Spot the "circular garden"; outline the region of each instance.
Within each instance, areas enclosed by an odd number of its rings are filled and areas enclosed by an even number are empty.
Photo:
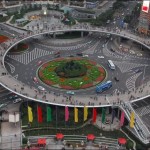
[[[6,36],[2,35],[0,35],[0,44],[7,41],[8,40],[10,39]]]
[[[38,75],[41,81],[50,86],[51,86],[68,90],[74,90],[88,88],[96,85],[96,84],[100,83],[104,80],[106,76],[106,72],[104,68],[100,65],[93,61],[87,59],[77,58],[60,58],[55,60],[54,60],[46,63],[41,66],[38,71]]]

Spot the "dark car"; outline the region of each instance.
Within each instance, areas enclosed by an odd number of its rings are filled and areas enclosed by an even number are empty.
[[[137,69],[133,72],[138,73],[142,71],[139,69]]]
[[[115,50],[111,48],[110,50],[113,52],[115,52]]]
[[[78,53],[75,55],[79,56],[83,56],[83,54],[82,53]]]
[[[118,82],[120,80],[116,77],[114,77],[114,80]]]

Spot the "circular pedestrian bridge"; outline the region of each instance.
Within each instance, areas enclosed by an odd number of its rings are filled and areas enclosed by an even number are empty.
[[[85,95],[84,97],[81,95],[75,94],[67,97],[63,95],[59,95],[55,93],[51,92],[45,92],[38,94],[37,95],[37,90],[33,87],[31,87],[19,81],[10,75],[8,74],[9,75],[2,76],[0,79],[1,85],[13,92],[25,98],[26,99],[37,101],[44,103],[48,103],[54,105],[64,106],[66,105],[72,107],[76,106],[79,107],[84,107],[85,105],[88,107],[102,107],[106,106],[119,105],[123,102],[130,102],[137,101],[146,97],[149,97],[150,92],[149,89],[150,82],[147,83],[143,85],[137,89],[132,89],[134,90],[130,92],[128,91],[124,91],[126,92],[120,94],[98,95],[93,96]],[[136,36],[123,30],[124,31],[114,31],[103,28],[93,28],[89,27],[91,28],[82,28],[76,29],[78,28],[60,29],[56,29],[53,31],[43,31],[42,33],[38,33],[25,35],[21,38],[13,41],[10,47],[8,47],[3,56],[3,61],[2,59],[3,67],[1,69],[6,71],[5,64],[5,58],[7,54],[10,50],[12,48],[19,43],[35,37],[40,35],[49,34],[55,34],[59,32],[70,32],[74,31],[89,32],[93,33],[92,32],[108,34],[126,38],[141,44],[142,45],[150,50],[150,46],[147,46],[150,44],[150,40],[139,37]],[[142,87],[143,91],[143,93],[139,92]],[[131,95],[135,99],[130,100]],[[70,103],[69,99],[70,96],[70,99],[71,97],[72,103]],[[63,100],[67,98],[67,102]],[[93,102],[89,104],[89,102]]]

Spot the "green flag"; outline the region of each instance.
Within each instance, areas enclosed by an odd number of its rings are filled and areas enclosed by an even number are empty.
[[[52,120],[52,112],[51,108],[47,106],[47,122],[53,121]]]
[[[104,108],[102,108],[102,123],[105,123],[105,115],[106,109]]]

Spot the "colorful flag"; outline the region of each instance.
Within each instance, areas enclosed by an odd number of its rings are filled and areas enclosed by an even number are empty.
[[[112,109],[112,120],[111,124],[113,124],[113,123],[116,113],[114,109]]]
[[[97,116],[97,112],[96,108],[93,108],[93,119],[92,120],[94,124],[96,121]]]
[[[38,122],[41,123],[43,122],[42,109],[40,106],[37,106],[37,110]]]
[[[74,110],[74,120],[77,124],[78,120],[78,108],[75,107]]]
[[[105,123],[105,115],[106,109],[104,108],[102,108],[102,123]]]
[[[134,122],[135,116],[134,112],[131,112],[130,121],[130,127],[133,128],[134,128]]]
[[[123,126],[125,117],[125,114],[123,110],[121,113],[120,122],[120,126]]]
[[[52,120],[52,112],[51,107],[47,106],[47,122],[53,121]]]
[[[67,105],[65,108],[65,121],[68,121],[69,119],[69,110]]]
[[[84,107],[84,121],[86,121],[88,116],[88,109],[85,105]]]
[[[28,106],[28,118],[29,122],[33,122],[33,117],[32,108]]]

